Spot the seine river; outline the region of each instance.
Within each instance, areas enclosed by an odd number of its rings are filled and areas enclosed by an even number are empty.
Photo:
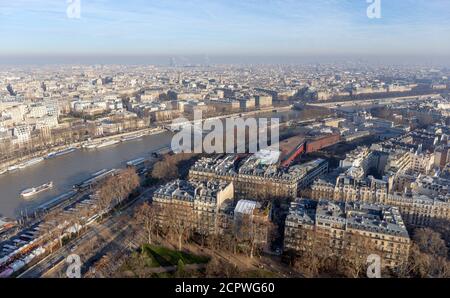
[[[71,190],[73,185],[85,179],[91,174],[103,169],[120,168],[125,167],[125,163],[130,160],[141,157],[150,157],[151,153],[170,144],[172,133],[165,132],[161,134],[146,136],[139,140],[135,140],[95,150],[78,150],[72,153],[52,159],[45,160],[37,165],[31,166],[23,170],[5,174],[0,176],[0,213],[1,215],[13,218],[20,214],[20,210],[31,209],[47,201]],[[20,197],[21,191],[28,188],[41,185],[50,181],[54,181],[54,188],[50,191],[41,194],[37,196],[31,201],[27,201]]]
[[[139,140],[131,141],[95,150],[78,150],[72,153],[52,159],[46,160],[38,164],[16,172],[4,174],[0,176],[0,215],[14,218],[20,215],[21,210],[31,210],[40,205],[71,190],[73,185],[89,177],[89,175],[103,169],[120,168],[124,168],[127,161],[142,157],[150,157],[151,152],[170,145],[172,133],[168,132],[155,135],[146,136]],[[25,189],[41,185],[50,181],[54,181],[54,188],[50,191],[37,195],[32,201],[27,201],[20,197],[20,193]],[[260,115],[257,117],[280,117],[282,121],[290,119],[298,119],[298,114],[294,111],[273,114],[269,113]]]

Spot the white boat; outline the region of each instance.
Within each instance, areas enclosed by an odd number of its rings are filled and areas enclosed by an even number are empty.
[[[54,152],[51,153],[47,155],[47,158],[53,158],[61,156],[72,153],[72,152],[76,151],[76,148],[71,147],[60,151]]]
[[[126,162],[126,165],[131,167],[136,166],[137,166],[146,162],[146,159],[144,158],[139,158]]]
[[[94,177],[105,173],[109,170],[107,169],[103,169],[99,171],[92,174],[91,177]]]
[[[0,170],[0,175],[2,175],[6,173],[7,172],[9,171],[6,169],[3,170]]]
[[[82,188],[81,189],[89,186],[93,183],[100,180],[109,175],[113,175],[117,170],[115,169],[107,170],[109,169],[104,169],[91,175],[91,177],[85,180],[78,184],[74,185],[75,190],[76,189],[79,188]]]
[[[43,192],[53,188],[53,183],[52,181],[50,182],[37,187],[33,187],[25,190],[21,192],[21,196],[24,198],[29,198]]]
[[[98,143],[88,143],[82,146],[82,147],[86,149],[96,149],[98,145]]]
[[[134,135],[136,136],[131,136],[123,137],[122,140],[124,142],[136,140],[142,139],[143,135]]]
[[[8,170],[10,172],[12,172],[17,170],[20,168],[16,165],[15,165],[8,167],[7,171]]]
[[[98,149],[114,145],[119,143],[121,141],[115,140],[109,140],[111,141],[107,141],[100,144],[95,147]]]
[[[38,158],[35,158],[22,163],[18,165],[19,170],[20,169],[23,169],[30,166],[37,164],[43,161],[45,159],[41,157]]]
[[[54,158],[56,156],[56,152],[52,152],[48,154],[47,153],[47,158]]]
[[[64,150],[56,152],[56,157],[61,156],[72,153],[72,152],[76,151],[76,148],[71,147],[69,148],[68,148]]]

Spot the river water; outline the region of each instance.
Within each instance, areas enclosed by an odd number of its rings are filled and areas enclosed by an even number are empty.
[[[146,136],[139,140],[135,140],[95,150],[78,150],[72,153],[52,159],[46,160],[36,165],[12,173],[8,173],[0,176],[0,214],[13,218],[20,214],[21,210],[31,209],[51,199],[71,190],[73,185],[85,179],[91,174],[103,169],[120,168],[125,167],[125,163],[130,160],[141,157],[150,157],[151,152],[164,147],[170,144],[172,134],[168,132],[155,135]],[[40,194],[28,201],[21,198],[20,194],[22,190],[41,185],[50,181],[54,181],[54,188],[50,191]]]
[[[103,169],[120,168],[125,167],[125,163],[130,160],[142,157],[150,157],[151,152],[170,145],[171,139],[173,134],[169,132],[165,132],[159,134],[146,136],[141,139],[117,144],[112,146],[94,150],[78,150],[72,153],[52,159],[46,160],[36,165],[11,173],[7,173],[0,176],[0,215],[15,218],[23,211],[31,210],[40,205],[58,196],[71,190],[73,185],[89,177],[89,175]],[[21,191],[28,188],[41,185],[50,181],[54,181],[54,188],[50,191],[39,194],[31,200],[24,200],[20,195]],[[276,117],[283,121],[291,119],[298,119],[298,114],[295,110],[286,112],[261,114],[257,117]]]

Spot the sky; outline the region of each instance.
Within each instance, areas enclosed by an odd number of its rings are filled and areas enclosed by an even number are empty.
[[[3,58],[23,56],[35,57],[104,56],[153,56],[187,55],[222,56],[236,55],[247,56],[369,55],[426,56],[450,56],[450,0],[381,0],[381,18],[371,18],[367,16],[368,0],[69,0],[0,0],[0,54]],[[67,12],[70,1],[80,1],[80,18],[69,18]]]

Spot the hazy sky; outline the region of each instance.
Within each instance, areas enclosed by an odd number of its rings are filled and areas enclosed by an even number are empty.
[[[382,19],[368,19],[366,11],[369,4],[364,0],[81,0],[81,19],[71,19],[66,16],[67,0],[0,0],[0,56],[12,55],[94,55],[98,54],[121,55],[253,55],[345,55],[359,54],[382,55],[450,55],[450,0],[382,0]]]

